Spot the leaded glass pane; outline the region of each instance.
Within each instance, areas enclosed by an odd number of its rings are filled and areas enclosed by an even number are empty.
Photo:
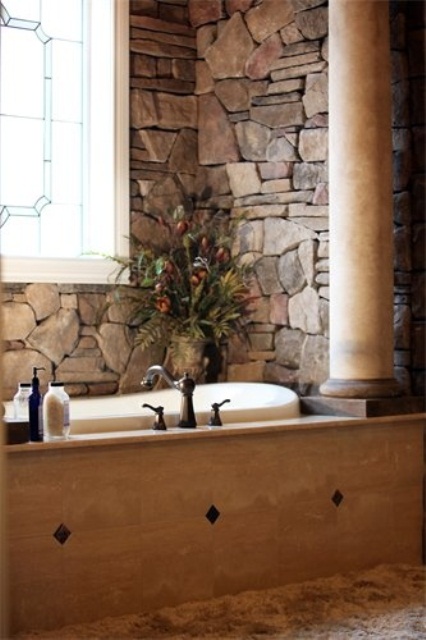
[[[0,0],[2,10],[0,71],[2,80],[0,94],[1,127],[0,148],[0,204],[2,232],[0,238],[2,254],[13,255],[79,256],[82,250],[82,184],[83,148],[82,141],[83,119],[83,48],[82,41],[83,25],[82,0]],[[17,242],[26,224],[30,230],[31,242]]]
[[[82,5],[81,0],[42,0],[42,22],[44,31],[52,38],[76,41],[82,41]]]
[[[57,41],[52,43],[52,118],[55,120],[81,122],[82,118],[82,69],[81,46],[77,43],[62,41]]]
[[[1,241],[2,253],[13,256],[23,256],[21,255],[35,256],[39,255],[39,219],[35,217],[15,216],[11,216],[7,223],[1,228]]]
[[[1,168],[0,181],[0,193],[2,205],[33,207],[37,201],[44,193],[44,166],[43,159],[44,137],[44,128],[41,120],[14,117],[10,116],[1,116],[1,130],[0,163]]]
[[[40,21],[40,0],[6,0],[4,4],[9,15],[15,18],[37,21]]]
[[[52,126],[52,202],[56,203],[77,204],[81,204],[81,127],[79,124],[59,122],[54,122]]]
[[[59,255],[62,257],[72,257],[76,255],[80,252],[81,242],[81,211],[79,206],[65,205],[48,205],[41,211],[41,255],[48,257],[55,257]]]
[[[0,50],[0,57],[2,61],[0,91],[0,97],[2,108],[2,113],[26,117],[43,118],[44,53],[42,44],[33,31],[11,28],[7,29],[3,28],[1,33]],[[25,55],[16,55],[16,50],[25,52]]]

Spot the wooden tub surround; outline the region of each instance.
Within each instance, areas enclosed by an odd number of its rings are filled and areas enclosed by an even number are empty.
[[[64,442],[7,445],[7,476],[10,612],[10,633],[39,628],[59,628],[65,625],[254,589],[261,589],[386,563],[422,563],[422,536],[423,433],[425,414],[369,418],[310,416],[249,426],[237,425],[220,428],[161,432],[141,431],[78,436]]]

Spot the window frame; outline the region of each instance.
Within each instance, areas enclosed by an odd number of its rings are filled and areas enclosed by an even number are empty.
[[[114,40],[113,46],[114,52],[113,71],[114,81],[113,129],[111,152],[112,171],[114,175],[112,190],[114,225],[114,255],[128,256],[129,250],[129,132],[129,0],[113,0]],[[106,284],[112,282],[114,269],[111,262],[100,255],[69,258],[15,257],[1,256],[1,274],[3,282],[14,283],[47,283]]]

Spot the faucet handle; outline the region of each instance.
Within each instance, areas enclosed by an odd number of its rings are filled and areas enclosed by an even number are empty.
[[[185,371],[182,378],[177,381],[177,387],[183,395],[192,395],[194,391],[196,385],[194,380],[187,371]]]
[[[152,429],[155,430],[167,430],[166,424],[164,420],[164,407],[162,406],[155,407],[145,402],[142,406],[144,408],[150,408],[156,414],[154,422]]]
[[[220,403],[214,403],[211,405],[212,411],[210,419],[208,425],[211,426],[222,426],[222,422],[220,416],[220,407],[224,404],[231,401],[229,400],[231,399],[226,399]]]

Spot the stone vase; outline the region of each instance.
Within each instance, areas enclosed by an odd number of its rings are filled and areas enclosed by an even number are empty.
[[[203,383],[205,380],[206,369],[208,362],[206,355],[206,347],[209,341],[205,339],[194,339],[183,336],[173,336],[170,345],[169,350],[172,372],[175,377],[182,377],[186,371],[197,383]]]

